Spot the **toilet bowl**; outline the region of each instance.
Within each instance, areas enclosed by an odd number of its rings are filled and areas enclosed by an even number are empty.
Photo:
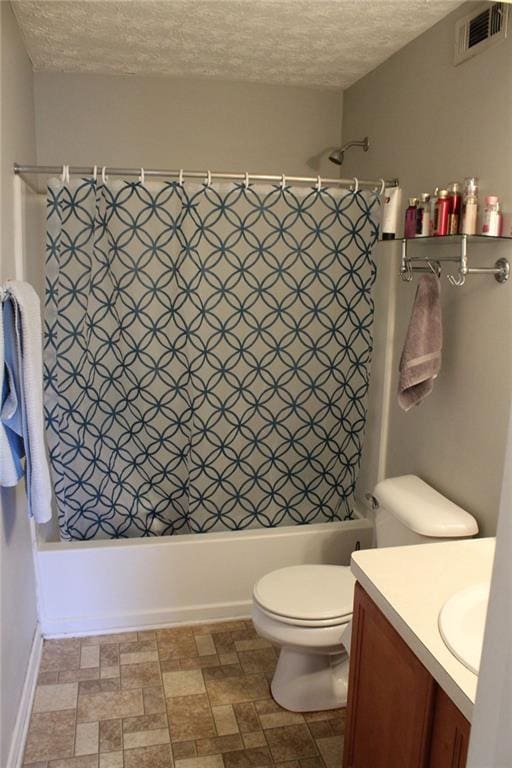
[[[300,712],[338,708],[346,704],[354,580],[349,567],[340,565],[299,565],[282,568],[265,575],[256,583],[253,593],[253,622],[257,633],[282,647],[271,686],[272,696],[283,708]],[[408,475],[381,481],[374,490],[376,541],[378,547],[417,544],[470,537],[479,533],[476,519],[415,476]]]
[[[259,635],[282,647],[271,686],[272,695],[281,706],[292,711],[311,711],[338,708],[347,702],[348,657],[354,586],[355,581],[348,567],[327,565],[301,565],[288,567],[271,572],[258,581],[254,588],[252,620]]]

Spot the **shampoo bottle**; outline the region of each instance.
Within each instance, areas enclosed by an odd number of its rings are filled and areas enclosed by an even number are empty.
[[[457,181],[448,186],[449,197],[448,234],[455,235],[459,233],[460,225],[461,221],[462,201],[461,186]]]
[[[430,234],[431,236],[435,234],[434,228],[435,224],[435,212],[437,200],[440,188],[436,187],[433,192],[430,198]]]
[[[436,202],[435,211],[434,234],[436,236],[444,236],[448,234],[449,218],[449,208],[448,191],[441,189]]]
[[[409,199],[409,205],[405,212],[404,235],[405,238],[415,238],[417,229],[417,214],[418,198],[413,197]]]
[[[431,232],[430,203],[430,195],[427,193],[422,193],[420,197],[420,202],[418,207],[417,226],[417,230],[416,235],[419,237],[426,237],[430,236]]]

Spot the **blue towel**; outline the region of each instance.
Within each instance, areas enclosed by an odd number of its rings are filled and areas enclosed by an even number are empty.
[[[15,315],[15,307],[10,297],[6,297],[2,306],[4,341],[4,367],[1,406],[0,411],[2,425],[5,432],[3,439],[7,441],[7,446],[4,442],[4,450],[10,450],[12,465],[10,473],[7,467],[2,473],[1,484],[7,486],[15,486],[24,473],[22,460],[25,456],[26,435],[23,429],[22,398],[22,385],[17,346],[17,339]]]
[[[24,474],[28,513],[39,523],[49,522],[52,513],[51,500],[52,496],[50,476],[45,447],[42,393],[42,338],[39,299],[33,288],[25,283],[10,280],[1,291],[2,309],[0,316],[0,394],[0,486],[14,486]]]

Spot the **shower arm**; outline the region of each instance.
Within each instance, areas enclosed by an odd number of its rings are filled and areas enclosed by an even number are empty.
[[[364,139],[360,140],[356,140],[350,141],[346,143],[341,147],[341,151],[345,152],[344,151],[352,147],[361,147],[366,153],[369,149],[369,138],[365,137]]]

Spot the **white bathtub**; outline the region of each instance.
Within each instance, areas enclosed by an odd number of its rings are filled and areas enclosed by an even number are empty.
[[[64,543],[37,543],[35,550],[36,567],[38,573],[39,607],[42,632],[47,637],[136,629],[249,616],[253,583],[265,573],[286,565],[308,563],[348,564],[352,550],[371,546],[372,524],[360,517],[351,521],[238,532],[181,535],[173,537]]]

